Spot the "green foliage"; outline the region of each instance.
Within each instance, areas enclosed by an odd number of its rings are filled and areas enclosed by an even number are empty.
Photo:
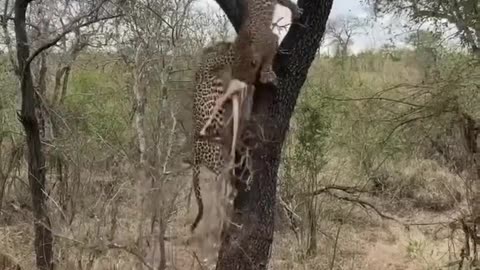
[[[11,66],[8,61],[7,57],[0,57],[0,139],[12,136],[17,138],[21,131],[19,123],[18,123],[16,111],[18,107],[16,103],[17,97],[16,98],[18,84],[14,75],[10,72]]]
[[[324,158],[326,150],[326,145],[331,125],[330,120],[329,105],[327,101],[322,98],[322,89],[317,89],[313,88],[307,90],[307,92],[299,103],[296,112],[295,120],[297,124],[296,135],[296,141],[294,158],[298,166],[312,170],[318,173],[318,168],[322,168],[325,162]]]
[[[387,48],[395,57],[386,56],[385,51],[378,52],[372,51],[344,58],[342,65],[338,65],[338,59],[322,58],[313,66],[309,79],[296,109],[294,127],[285,150],[284,169],[284,190],[287,195],[312,189],[305,177],[321,174],[322,186],[331,181],[339,181],[346,185],[367,185],[374,191],[407,205],[426,210],[442,211],[454,208],[463,197],[461,180],[450,169],[464,163],[463,145],[460,136],[462,131],[455,125],[459,112],[466,112],[476,119],[480,119],[480,63],[471,56],[443,48],[435,34],[425,32],[415,37],[416,50],[400,50],[393,48]],[[435,48],[435,61],[426,62],[424,48]],[[444,148],[451,160],[447,162],[432,141]],[[430,68],[424,67],[427,62]]]
[[[414,259],[418,257],[424,250],[424,245],[426,245],[422,242],[414,240],[413,240],[409,242],[407,246],[407,253],[410,258]]]
[[[79,129],[87,135],[100,140],[104,140],[112,142],[117,142],[122,139],[122,134],[129,128],[127,116],[131,107],[128,101],[128,96],[125,91],[116,84],[109,75],[98,71],[88,70],[78,70],[72,76],[70,92],[65,100],[65,106],[67,111],[73,116],[72,120],[76,122]]]

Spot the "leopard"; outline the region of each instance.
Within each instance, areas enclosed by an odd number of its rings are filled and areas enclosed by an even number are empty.
[[[253,86],[257,80],[261,83],[265,84],[270,83],[276,84],[277,77],[273,69],[273,61],[278,49],[278,36],[273,32],[271,28],[273,17],[275,7],[277,3],[286,7],[292,12],[292,21],[298,21],[303,11],[303,10],[290,0],[247,0],[246,17],[233,44],[233,61],[231,65],[232,78],[227,89],[221,97],[217,99],[212,113],[199,133],[204,137],[208,130],[215,130],[215,127],[211,127],[212,123],[218,116],[218,111],[223,111],[222,107],[231,97],[240,93],[245,96],[244,100],[251,100],[255,89]],[[250,113],[247,109],[244,113]]]
[[[198,210],[197,215],[190,229],[193,233],[203,216],[204,208],[201,194],[199,178],[200,174],[200,166],[202,165],[215,174],[217,179],[221,176],[230,177],[225,169],[227,153],[224,145],[227,143],[217,139],[224,134],[229,134],[228,130],[230,122],[233,117],[233,133],[236,133],[235,129],[238,129],[238,112],[240,105],[240,96],[232,98],[231,108],[223,107],[215,113],[215,117],[212,122],[212,126],[215,131],[205,136],[200,136],[200,132],[203,126],[212,113],[216,100],[222,96],[231,79],[231,65],[233,61],[233,46],[232,42],[218,42],[208,47],[204,48],[201,54],[199,66],[195,74],[195,82],[193,102],[193,159],[192,178],[194,193],[197,202]],[[234,138],[231,143],[233,144],[235,140]],[[230,161],[232,158],[230,152]]]
[[[194,100],[194,114],[197,118],[196,125],[203,125],[202,127],[196,126],[196,134],[200,134],[200,137],[205,137],[219,136],[223,128],[229,126],[231,120],[233,120],[233,131],[229,138],[225,132],[223,132],[224,145],[230,145],[229,167],[232,167],[235,159],[235,151],[241,129],[241,125],[249,117],[252,105],[252,97],[254,89],[254,85],[248,85],[238,80],[234,80],[234,88],[243,89],[243,91],[237,91],[231,94],[225,94],[226,86],[232,87],[232,76],[231,67],[235,60],[235,54],[232,42],[222,42],[210,47],[205,48],[201,59],[202,65],[196,74],[197,89]],[[231,109],[229,112],[222,106],[227,101],[231,101]],[[215,106],[221,100],[222,107]],[[206,113],[209,113],[208,117],[202,118]],[[210,129],[210,133],[205,128],[206,125]],[[209,83],[215,84],[211,89]],[[225,120],[227,114],[231,117]]]

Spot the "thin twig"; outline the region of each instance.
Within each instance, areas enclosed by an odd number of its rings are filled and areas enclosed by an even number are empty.
[[[330,186],[325,186],[314,191],[310,192],[306,192],[295,195],[298,196],[304,197],[309,196],[316,196],[330,191],[331,190],[337,190],[345,192],[350,194],[357,193],[365,193],[369,191],[361,189],[354,187],[343,186],[335,185],[328,185]]]
[[[335,238],[333,254],[330,266],[330,270],[333,270],[335,262],[337,252],[338,248],[338,245],[339,235],[341,231],[343,224],[340,224],[340,225],[337,230]]]
[[[204,268],[199,258],[196,253],[197,252],[193,252],[193,256],[197,262],[201,270],[205,269]]]

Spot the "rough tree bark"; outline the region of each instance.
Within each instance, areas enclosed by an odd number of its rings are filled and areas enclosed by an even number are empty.
[[[280,161],[282,147],[289,125],[296,101],[319,46],[331,8],[333,0],[299,0],[298,5],[305,10],[300,21],[302,25],[296,24],[292,25],[289,32],[281,44],[281,50],[287,50],[287,54],[278,54],[275,59],[274,68],[279,80],[278,87],[257,84],[254,99],[254,106],[252,114],[263,131],[262,140],[253,151],[252,155],[253,173],[253,181],[248,189],[240,180],[237,185],[238,194],[234,202],[235,213],[232,221],[242,227],[231,226],[224,232],[216,269],[235,270],[266,269],[270,255],[274,229],[274,213],[277,179],[277,173]],[[243,0],[215,0],[224,11],[237,32],[243,17],[242,8],[244,4]]]
[[[27,60],[30,55],[30,51],[29,42],[26,29],[26,11],[31,0],[16,0],[14,8],[15,12],[15,17],[14,19],[20,84],[22,100],[21,111],[19,117],[25,131],[28,151],[28,176],[34,214],[35,246],[37,268],[41,270],[49,270],[53,269],[53,241],[50,221],[48,217],[45,204],[46,200],[45,183],[46,179],[45,162],[45,158],[41,148],[39,123],[36,117],[35,111],[38,107],[38,98],[35,92],[33,82],[30,66]]]

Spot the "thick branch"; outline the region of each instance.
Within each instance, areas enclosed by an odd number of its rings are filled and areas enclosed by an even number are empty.
[[[225,13],[235,29],[238,32],[242,22],[245,15],[244,12],[246,6],[244,5],[246,4],[244,0],[216,0],[216,1],[221,8]]]

